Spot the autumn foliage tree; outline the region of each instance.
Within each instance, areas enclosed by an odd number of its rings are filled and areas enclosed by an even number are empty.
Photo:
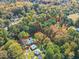
[[[21,45],[20,47],[20,43],[19,45],[15,40],[10,40],[5,44],[3,49],[7,50],[8,56],[8,58],[13,59],[26,59],[25,53],[23,51]]]

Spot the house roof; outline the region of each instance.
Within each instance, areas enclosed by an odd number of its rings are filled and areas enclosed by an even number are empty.
[[[27,39],[20,39],[20,41],[21,41],[23,45],[27,45],[28,44],[29,45],[33,43],[33,38],[31,37]]]
[[[29,47],[33,50],[37,48],[38,47],[34,44]]]
[[[33,39],[30,37],[27,41],[28,44],[32,44],[33,43]]]
[[[39,50],[41,49],[37,49],[35,50],[34,51],[35,55],[39,55],[41,51]]]

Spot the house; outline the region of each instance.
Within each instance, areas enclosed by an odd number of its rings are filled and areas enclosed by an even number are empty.
[[[41,53],[40,49],[35,49],[34,52],[35,55],[37,56],[41,54]]]
[[[27,39],[27,44],[29,44],[29,45],[33,43],[33,38],[29,37],[31,38]]]
[[[34,50],[38,47],[34,44],[30,46],[31,50]]]
[[[27,39],[20,39],[20,43],[25,47],[29,45],[29,47],[32,43],[33,45],[33,38],[31,37]]]

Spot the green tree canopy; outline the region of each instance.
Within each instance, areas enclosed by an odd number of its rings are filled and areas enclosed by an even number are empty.
[[[46,59],[62,59],[62,56],[61,55],[59,46],[56,45],[51,43],[52,42],[49,42],[46,48]]]
[[[20,47],[20,43],[19,45],[15,40],[10,40],[4,45],[4,49],[6,49],[8,54],[8,58],[13,59],[26,59],[26,56],[24,50],[23,52],[21,45]]]

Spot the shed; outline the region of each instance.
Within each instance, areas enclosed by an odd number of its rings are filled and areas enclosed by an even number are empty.
[[[29,47],[33,50],[34,50],[38,47],[34,44]]]

